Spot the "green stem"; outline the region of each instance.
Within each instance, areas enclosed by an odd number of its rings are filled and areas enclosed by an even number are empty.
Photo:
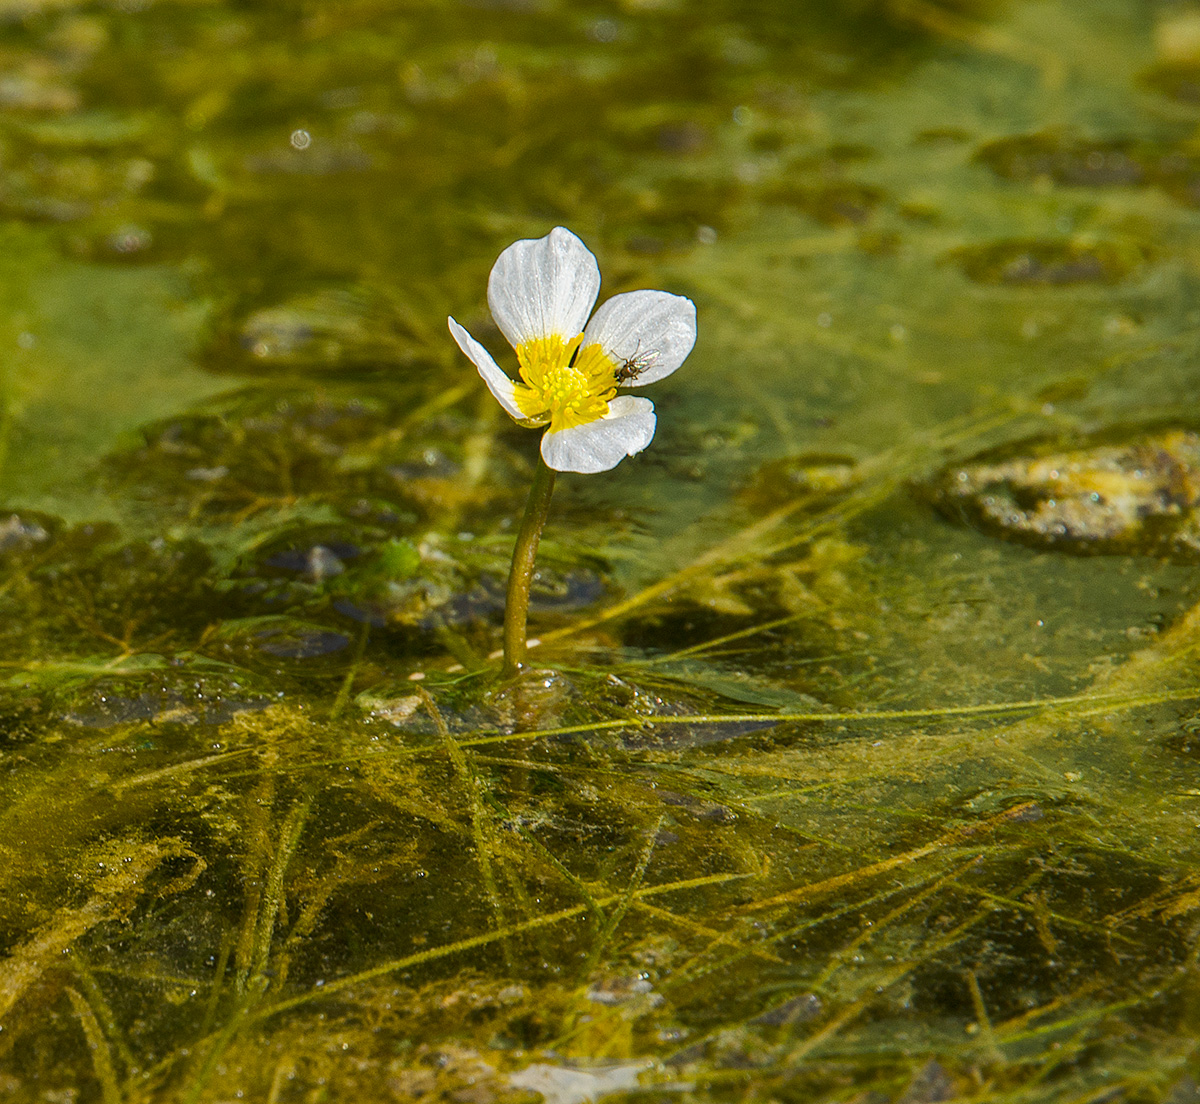
[[[555,473],[540,455],[530,492],[515,544],[506,599],[504,633],[504,677],[513,677],[524,668],[527,650],[526,630],[530,589],[540,537],[546,520],[555,480]]]

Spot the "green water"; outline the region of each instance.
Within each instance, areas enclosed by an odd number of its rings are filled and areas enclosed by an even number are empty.
[[[575,1104],[600,1096],[734,1102],[1198,1101],[1200,1074],[1200,590],[1193,544],[1160,538],[1194,474],[1174,461],[1164,516],[1108,543],[965,523],[938,492],[985,454],[1018,462],[1196,428],[1200,367],[1200,5],[1178,0],[627,0],[617,3],[324,0],[0,1],[0,1101],[428,1101]],[[503,247],[568,225],[598,254],[603,292],[663,287],[697,302],[700,340],[681,371],[650,389],[660,426],[651,448],[604,475],[559,478],[531,618],[537,671],[512,685],[498,679],[504,576],[539,437],[510,423],[445,331],[451,312],[514,367],[486,312],[486,274]]]

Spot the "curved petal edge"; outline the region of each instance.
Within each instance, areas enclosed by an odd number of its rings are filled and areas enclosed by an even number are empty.
[[[448,321],[449,330],[462,352],[473,362],[490,391],[508,414],[517,421],[525,421],[525,416],[515,402],[515,382],[501,370],[487,350],[469,334],[467,330],[450,317]]]
[[[503,251],[492,268],[488,283],[488,303],[497,325],[514,348],[528,340],[556,335],[568,341],[582,331],[599,293],[600,275],[595,257],[575,234],[562,227],[557,227],[540,239],[520,239]]]
[[[656,425],[653,403],[646,399],[632,396],[618,396],[610,402],[608,415],[595,421],[556,432],[548,432],[542,437],[541,452],[548,466],[556,470],[591,474],[610,470],[626,457],[634,455],[646,447],[654,436]]]
[[[586,327],[584,344],[599,343],[608,355],[619,364],[628,362],[641,367],[636,376],[627,381],[626,386],[638,387],[655,382],[673,373],[684,361],[694,346],[697,330],[695,304],[686,297],[656,290],[640,290],[613,296],[601,306]]]

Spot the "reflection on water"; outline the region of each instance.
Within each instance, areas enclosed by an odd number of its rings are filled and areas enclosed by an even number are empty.
[[[1200,8],[1103,0],[864,0],[858,3],[632,0],[600,5],[317,0],[285,4],[0,2],[0,361],[3,401],[0,509],[0,1097],[19,1102],[418,1100],[570,1104],[621,1095],[791,1101],[1193,1101],[1197,1096],[1197,757],[1196,412],[1199,352]],[[544,544],[531,615],[536,670],[507,686],[496,677],[504,575],[538,440],[503,417],[443,328],[450,312],[499,351],[480,290],[501,248],[563,224],[595,248],[611,293],[660,286],[697,301],[701,342],[660,391],[656,447],[601,477],[563,476]]]

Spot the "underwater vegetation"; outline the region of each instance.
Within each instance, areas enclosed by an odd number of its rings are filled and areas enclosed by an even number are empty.
[[[798,1104],[1191,1104],[1200,1098],[1200,582],[1197,578],[1200,365],[1200,10],[1190,3],[1066,0],[622,0],[610,3],[305,0],[301,2],[0,0],[0,1101],[33,1104],[379,1101],[526,1104],[636,1099]],[[530,583],[525,667],[502,676],[506,578],[542,438],[509,418],[444,328],[459,318],[484,364],[511,354],[484,291],[498,255],[568,226],[599,260],[602,304],[657,288],[698,312],[684,372],[616,343],[600,390],[653,381],[657,423],[590,475],[563,463]]]

